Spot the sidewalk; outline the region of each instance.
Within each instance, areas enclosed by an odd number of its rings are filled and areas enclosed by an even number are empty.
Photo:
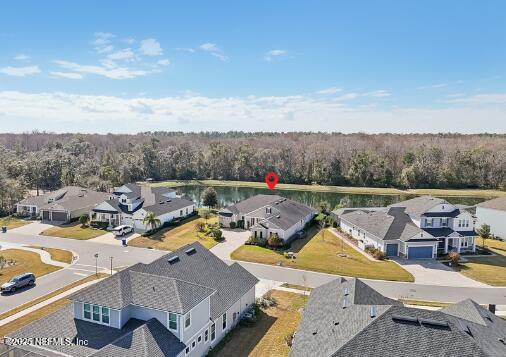
[[[96,279],[98,280],[93,280],[82,284],[72,288],[58,295],[52,297],[10,316],[0,321],[0,326],[2,326],[13,321],[30,313],[50,304],[75,292],[100,281],[104,279]]]
[[[365,257],[371,261],[377,262],[378,260],[375,259],[365,252],[350,242],[344,237],[334,228],[330,228],[329,231],[330,231],[336,236],[346,243],[346,244],[354,249]]]

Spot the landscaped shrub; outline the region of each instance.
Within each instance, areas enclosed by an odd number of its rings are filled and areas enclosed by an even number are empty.
[[[203,222],[197,222],[195,225],[195,230],[198,232],[204,232],[206,228],[206,224]]]
[[[237,223],[237,228],[244,228],[244,220],[238,220]]]
[[[385,253],[378,249],[373,247],[367,247],[366,246],[365,251],[374,258],[378,260],[384,260],[385,258]]]
[[[452,264],[452,266],[458,266],[460,261],[461,257],[459,253],[454,251],[452,251],[448,253],[447,257],[450,261]]]
[[[95,221],[91,221],[90,224],[91,227],[98,229],[103,229],[105,230],[108,226],[109,225],[108,222]]]
[[[278,235],[279,234],[274,233],[269,237],[267,241],[267,245],[272,248],[278,248],[283,246],[284,242]]]
[[[235,229],[236,227],[236,222],[230,222],[230,227],[231,229]]]

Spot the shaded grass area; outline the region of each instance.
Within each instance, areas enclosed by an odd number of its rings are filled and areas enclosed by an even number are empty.
[[[30,221],[21,219],[14,217],[2,217],[4,218],[0,218],[0,227],[6,226],[8,230],[9,229],[19,228],[20,227],[28,224],[31,223]]]
[[[28,247],[47,251],[50,255],[53,260],[69,264],[72,263],[73,257],[73,255],[71,251],[60,249],[54,248],[50,248],[38,246],[28,246]]]
[[[309,241],[300,251],[293,260],[287,259],[283,256],[282,252],[275,251],[262,247],[245,245],[240,247],[231,254],[232,259],[266,264],[277,265],[281,262],[282,266],[346,276],[395,281],[404,281],[413,282],[414,278],[411,274],[395,263],[391,261],[380,261],[376,262],[368,259],[354,249],[350,247],[339,238],[327,230],[322,230]]]
[[[278,302],[277,306],[272,307],[260,310],[259,319],[254,325],[249,327],[239,326],[233,330],[210,352],[209,356],[228,357],[257,356],[260,357],[288,356],[289,348],[285,340],[286,336],[293,333],[297,328],[301,317],[300,310],[304,306],[306,299],[303,295],[273,290],[272,295]]]
[[[107,231],[90,227],[83,228],[78,222],[74,222],[76,223],[67,224],[59,226],[55,226],[45,230],[40,234],[46,236],[51,236],[63,238],[67,238],[81,240],[86,240],[100,236],[107,233]]]
[[[128,242],[129,246],[142,247],[149,247],[157,249],[174,251],[185,245],[190,244],[197,241],[209,250],[218,243],[214,239],[199,232],[195,229],[195,225],[200,222],[205,223],[206,221],[202,216],[204,210],[199,210],[199,214],[185,219],[180,225],[166,228],[148,237],[137,237]],[[213,224],[218,222],[217,214],[212,214],[211,217],[207,221],[208,224]]]
[[[280,286],[282,287],[294,289],[305,291],[311,291],[312,289],[312,288],[300,285],[287,283],[284,283]]]
[[[492,239],[485,239],[485,248],[490,251],[494,252],[497,256],[483,257],[466,256],[467,262],[462,262],[457,269],[464,275],[472,279],[494,286],[506,286],[506,242]],[[483,247],[483,240],[479,237],[476,243],[478,247]]]
[[[310,185],[292,184],[287,184],[279,183],[276,188],[282,190],[295,190],[302,191],[325,192],[345,193],[356,194],[396,195],[405,194],[420,195],[476,197],[483,197],[485,198],[505,195],[506,192],[495,190],[459,189],[422,189],[402,190],[394,188],[361,187],[341,186]],[[151,184],[157,186],[165,186],[174,187],[191,185],[214,186],[242,187],[261,188],[266,188],[265,182],[234,181],[216,180],[184,180],[180,181],[164,181]]]
[[[36,278],[58,270],[62,268],[55,266],[46,264],[41,261],[39,254],[28,251],[16,249],[8,249],[0,252],[0,255],[4,257],[7,260],[12,260],[16,261],[16,265],[3,268],[0,272],[0,285],[10,280],[11,278],[20,274],[29,272],[34,274]]]
[[[0,315],[0,320],[4,319],[26,309],[39,303],[49,299],[62,293],[75,287],[93,280],[95,280],[107,277],[110,274],[100,273],[99,272],[98,276],[94,274],[65,286],[46,295],[33,300],[1,314]]]

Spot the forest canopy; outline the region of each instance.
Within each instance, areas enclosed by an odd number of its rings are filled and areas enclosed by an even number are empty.
[[[1,204],[5,211],[7,202],[15,199],[27,189],[55,189],[65,185],[78,185],[103,190],[122,183],[147,179],[162,180],[210,179],[262,181],[266,171],[275,170],[283,183],[365,186],[411,188],[481,188],[506,189],[506,135],[482,134],[471,135],[455,134],[373,134],[309,133],[272,133],[214,132],[192,133],[168,132],[141,133],[134,135],[110,134],[59,134],[35,132],[22,134],[0,134],[0,178]]]

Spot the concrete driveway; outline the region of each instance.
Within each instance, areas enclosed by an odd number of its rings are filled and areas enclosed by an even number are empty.
[[[210,251],[222,259],[230,259],[230,254],[235,250],[245,243],[250,236],[251,232],[247,230],[237,229],[232,230],[230,229],[222,229],[224,240],[213,247]]]
[[[472,287],[487,287],[488,285],[482,283],[469,278],[455,271],[449,267],[435,260],[430,259],[410,260],[399,258],[394,258],[393,260],[414,276],[416,284],[447,286]]]
[[[134,233],[128,234],[123,237],[117,237],[112,233],[108,233],[104,234],[95,238],[90,239],[87,241],[98,243],[114,245],[118,246],[122,246],[122,240],[124,239],[128,242],[132,239],[140,236],[140,234],[136,233]]]
[[[20,227],[9,230],[9,232],[21,234],[34,235],[38,235],[44,231],[45,230],[51,228],[55,226],[54,224],[43,223],[39,221],[35,221],[33,222],[28,224]]]

